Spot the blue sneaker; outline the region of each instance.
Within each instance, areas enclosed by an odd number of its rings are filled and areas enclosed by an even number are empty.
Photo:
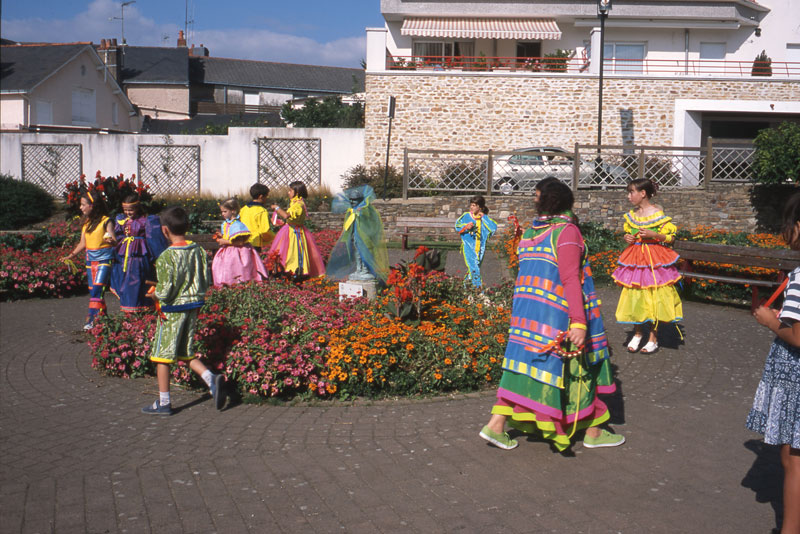
[[[221,410],[224,406],[226,398],[226,394],[224,386],[224,376],[221,374],[214,374],[210,386],[210,392],[214,400],[216,409]]]
[[[171,407],[171,404],[161,405],[159,400],[156,400],[153,404],[142,408],[142,413],[153,415],[162,415],[169,416],[173,414]]]

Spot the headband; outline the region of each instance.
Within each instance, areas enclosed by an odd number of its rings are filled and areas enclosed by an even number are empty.
[[[123,201],[122,206],[125,207],[132,207],[137,206],[139,205],[139,201],[135,201],[137,202],[125,203]]]
[[[87,190],[86,194],[89,199],[91,203],[94,203],[94,200],[90,192]]]

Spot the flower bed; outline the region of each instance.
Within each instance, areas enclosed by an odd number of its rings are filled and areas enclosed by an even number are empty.
[[[425,288],[415,295],[421,299],[420,316],[407,322],[390,312],[391,290],[372,303],[362,299],[339,301],[337,284],[321,278],[309,280],[300,286],[281,279],[211,289],[200,315],[195,339],[197,353],[213,370],[224,370],[228,380],[245,399],[350,398],[357,395],[376,396],[430,393],[477,388],[498,378],[510,312],[506,307],[490,302],[508,300],[510,292],[489,292],[487,296],[480,296],[460,281],[440,274],[427,276]],[[112,376],[133,377],[153,374],[154,368],[148,357],[155,328],[155,316],[146,314],[126,316],[116,315],[99,318],[92,334],[93,367]],[[192,386],[199,382],[184,363],[173,367],[173,380],[177,383]]]

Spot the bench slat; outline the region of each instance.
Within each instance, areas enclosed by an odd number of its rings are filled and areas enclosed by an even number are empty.
[[[743,285],[747,284],[752,286],[773,287],[779,285],[779,282],[775,281],[749,279],[716,275],[702,273],[689,271],[679,271],[679,274],[686,278],[701,279],[712,280],[725,283],[730,283]]]
[[[700,243],[688,241],[675,241],[674,250],[685,260],[704,261],[725,264],[730,264],[781,270],[792,270],[800,264],[800,252],[782,249],[767,249],[756,247],[744,247],[718,244]]]

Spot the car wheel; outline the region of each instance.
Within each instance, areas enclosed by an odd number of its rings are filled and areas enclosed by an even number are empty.
[[[505,195],[511,194],[515,191],[519,190],[519,187],[513,179],[509,178],[501,178],[495,182],[493,189]]]

